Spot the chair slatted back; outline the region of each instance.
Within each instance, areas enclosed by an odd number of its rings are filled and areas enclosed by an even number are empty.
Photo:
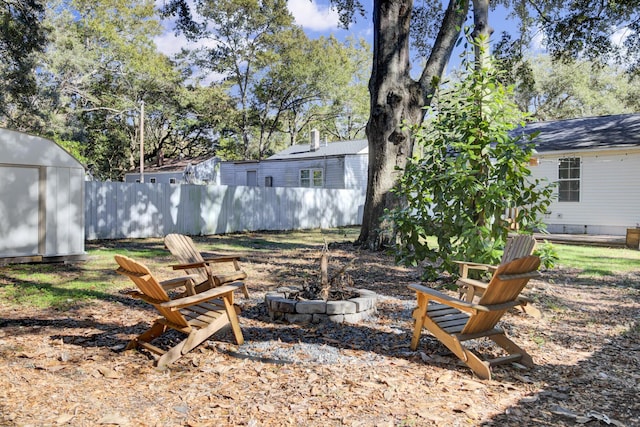
[[[192,239],[188,236],[173,233],[165,236],[164,243],[167,248],[180,264],[205,263],[201,254],[197,249]],[[209,267],[205,266],[198,268],[186,269],[186,274],[195,275],[199,278],[196,284],[202,283],[209,280],[210,272]]]
[[[536,242],[535,238],[531,235],[519,234],[508,238],[505,247],[501,261],[501,265],[513,260],[531,255],[534,249]]]
[[[159,304],[170,300],[169,296],[159,283],[153,276],[148,268],[144,265],[128,257],[120,255],[113,256],[119,265],[118,273],[128,276],[136,285],[141,293],[158,302],[152,303],[167,320],[177,325],[184,327],[190,326],[184,316],[178,310],[174,311],[164,308]]]
[[[530,279],[540,275],[537,270],[540,264],[540,259],[536,256],[529,255],[500,265],[494,274],[484,293],[478,302],[479,305],[490,306],[515,301]],[[485,312],[480,311],[471,317],[461,332],[463,334],[471,334],[481,332],[493,328],[508,309],[508,308]]]

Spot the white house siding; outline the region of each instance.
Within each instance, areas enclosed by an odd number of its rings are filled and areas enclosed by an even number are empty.
[[[345,188],[345,159],[332,157],[326,158],[291,160],[264,160],[260,162],[244,163],[222,162],[220,170],[221,185],[243,186],[247,184],[247,171],[257,171],[257,186],[264,187],[266,177],[272,177],[272,187],[299,187],[299,170],[304,169],[323,169],[324,188],[335,189]]]
[[[554,183],[558,178],[558,159],[569,157],[581,157],[580,202],[559,202],[555,200],[549,208],[550,213],[544,217],[548,231],[559,233],[575,233],[625,235],[627,228],[634,227],[640,223],[640,156],[640,150],[628,150],[623,152],[601,151],[561,153],[542,153],[538,155],[540,165],[530,168],[535,178],[547,178]]]
[[[53,141],[19,132],[4,129],[0,129],[0,178],[3,188],[0,192],[0,209],[3,219],[0,229],[0,258],[12,258],[24,256],[66,257],[84,256],[84,168],[79,162]]]
[[[350,189],[360,189],[365,191],[366,189],[368,178],[368,154],[359,154],[357,155],[349,155],[345,157],[344,174],[345,188]]]

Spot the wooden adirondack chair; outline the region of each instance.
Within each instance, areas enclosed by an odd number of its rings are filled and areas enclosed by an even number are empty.
[[[164,240],[164,244],[180,264],[171,266],[175,270],[185,270],[187,274],[197,276],[195,288],[196,292],[201,292],[204,290],[224,285],[234,286],[242,290],[245,297],[249,297],[247,288],[244,282],[248,275],[241,270],[238,261],[238,256],[225,256],[205,257],[197,249],[192,239],[188,236],[177,234],[168,234]],[[224,271],[220,270],[214,272],[212,268],[213,263],[219,267],[224,264],[233,268],[228,268]]]
[[[488,283],[480,280],[469,278],[469,270],[486,271],[494,273],[498,266],[462,261],[456,261],[459,266],[459,272],[460,276],[457,282],[459,287],[460,297],[469,302],[473,301],[474,296],[482,295],[488,284]],[[535,238],[530,235],[518,234],[508,238],[505,247],[501,261],[501,265],[515,259],[525,257],[532,254],[536,243]]]
[[[145,265],[125,256],[115,255],[115,259],[119,266],[117,272],[127,276],[135,283],[139,290],[130,292],[132,297],[141,299],[155,306],[162,316],[156,320],[148,330],[132,340],[128,345],[127,349],[141,347],[159,356],[156,362],[158,367],[163,367],[172,363],[206,340],[224,327],[230,325],[238,345],[243,344],[244,340],[238,319],[236,310],[232,303],[235,286],[222,286],[196,294],[172,300],[167,293],[167,289],[184,285],[188,282],[193,283],[193,276],[187,276],[164,282],[158,282]],[[150,343],[155,339],[159,337],[170,329],[186,334],[186,338],[168,350],[164,350]]]
[[[518,362],[526,366],[533,366],[533,361],[529,354],[508,338],[502,329],[495,327],[506,311],[512,307],[527,303],[519,299],[519,294],[530,279],[539,276],[538,268],[541,260],[535,256],[526,256],[498,266],[486,290],[477,304],[454,298],[430,288],[416,284],[408,286],[417,292],[418,305],[413,314],[415,321],[411,349],[417,350],[423,326],[427,329],[480,377],[484,379],[491,379],[491,367],[502,363]],[[508,356],[501,357],[487,361],[463,345],[465,341],[487,337],[507,352]]]

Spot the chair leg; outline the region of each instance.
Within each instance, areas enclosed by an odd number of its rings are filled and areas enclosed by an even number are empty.
[[[167,326],[161,323],[156,321],[148,330],[141,334],[137,337],[130,341],[125,350],[133,349],[137,348],[139,342],[145,342],[149,343],[154,339],[160,336],[167,330]]]
[[[237,315],[236,309],[231,300],[234,292],[230,292],[228,298],[225,294],[222,298],[228,318],[231,325],[232,330],[234,334],[237,345],[242,345],[244,342],[243,334],[242,333]]]
[[[535,365],[530,355],[524,350],[503,334],[498,334],[496,335],[492,335],[488,337],[510,354],[517,354],[521,356],[521,358],[518,362],[527,367],[532,367]]]
[[[244,297],[248,299],[249,297],[249,295],[247,287],[245,283],[243,283],[242,288],[242,290]]]
[[[427,312],[428,300],[422,294],[418,293],[417,297],[418,303],[418,307],[413,311],[413,316],[415,320],[412,340],[410,346],[413,351],[417,350],[425,318]]]
[[[211,337],[216,332],[224,327],[227,323],[227,319],[223,316],[219,316],[217,319],[208,324],[205,328],[194,330],[188,334],[186,338],[170,349],[159,358],[157,362],[157,367],[162,368],[174,362]]]
[[[490,364],[480,358],[475,354],[471,351],[463,347],[464,351],[466,355],[466,361],[463,361],[468,367],[472,369],[479,378],[484,379],[491,380],[491,371]]]

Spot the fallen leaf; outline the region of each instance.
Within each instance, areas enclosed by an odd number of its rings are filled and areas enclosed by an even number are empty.
[[[576,414],[565,408],[558,405],[554,405],[554,406],[550,408],[551,413],[575,419],[577,416]]]
[[[276,411],[276,407],[270,404],[261,404],[263,405],[258,405],[258,408],[263,412],[271,413],[275,413]]]
[[[75,415],[71,414],[63,414],[56,419],[56,424],[60,425],[61,424],[65,424],[72,420],[73,419]]]
[[[121,425],[125,425],[129,424],[129,420],[119,414],[110,414],[103,416],[99,421],[98,419],[98,424],[108,424]]]
[[[113,379],[117,379],[122,378],[122,375],[114,370],[110,368],[106,367],[97,367],[98,371],[106,378]]]

